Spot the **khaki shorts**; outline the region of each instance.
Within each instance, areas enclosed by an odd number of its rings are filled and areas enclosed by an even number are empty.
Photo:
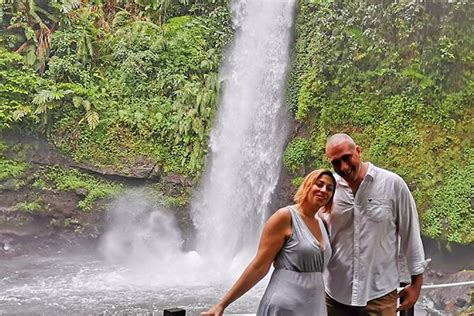
[[[397,290],[395,290],[379,298],[375,299],[369,301],[365,307],[353,306],[346,305],[338,302],[326,294],[326,304],[327,308],[328,316],[346,316],[350,315],[359,316],[392,316],[396,315],[397,303]]]

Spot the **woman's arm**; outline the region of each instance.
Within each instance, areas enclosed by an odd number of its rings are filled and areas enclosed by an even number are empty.
[[[280,209],[271,216],[264,226],[256,256],[250,263],[236,282],[226,294],[220,302],[212,308],[206,312],[201,313],[201,315],[209,315],[220,316],[226,307],[249,290],[267,274],[274,259],[284,244],[286,239],[290,237],[291,233],[291,215],[288,209]]]

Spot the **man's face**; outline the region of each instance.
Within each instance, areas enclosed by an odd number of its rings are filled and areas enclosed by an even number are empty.
[[[335,172],[339,175],[349,184],[355,183],[357,181],[359,173],[360,173],[361,165],[360,155],[361,151],[358,145],[354,145],[349,142],[344,141],[336,144],[330,145],[326,148],[326,154],[328,158],[333,166]]]

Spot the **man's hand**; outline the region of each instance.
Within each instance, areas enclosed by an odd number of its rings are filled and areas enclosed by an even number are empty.
[[[416,302],[419,296],[420,291],[415,288],[410,284],[411,285],[406,286],[403,290],[399,292],[398,297],[401,298],[401,305],[397,308],[397,312],[401,310],[407,310],[411,308]]]
[[[421,288],[423,281],[423,276],[421,273],[420,275],[412,276],[411,278],[412,283],[406,286],[403,290],[398,293],[398,296],[401,300],[401,305],[397,308],[397,312],[402,310],[403,311],[412,308],[418,299],[420,294]]]

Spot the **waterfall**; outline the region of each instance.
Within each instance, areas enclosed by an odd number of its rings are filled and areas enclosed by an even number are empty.
[[[133,274],[132,283],[149,284],[188,284],[219,283],[234,278],[255,253],[260,233],[280,172],[283,148],[288,131],[288,115],[285,103],[285,85],[294,13],[294,0],[234,0],[232,7],[236,32],[232,46],[228,50],[220,74],[223,87],[218,111],[210,139],[208,163],[201,182],[193,197],[191,205],[191,216],[196,229],[195,250],[187,252],[182,250],[183,240],[170,211],[145,198],[146,193],[140,190],[123,195],[111,207],[109,211],[107,230],[101,238],[100,252],[108,261],[125,263],[135,271],[139,271],[142,275]]]
[[[210,138],[210,152],[206,170],[201,184],[192,202],[192,218],[198,233],[196,251],[201,255],[220,260],[231,260],[243,252],[254,253],[272,194],[276,186],[280,170],[284,144],[288,129],[288,116],[284,100],[286,75],[288,66],[294,11],[294,0],[236,0],[232,2],[233,21],[236,31],[233,43],[226,55],[226,59],[220,73],[223,88],[217,116]]]

